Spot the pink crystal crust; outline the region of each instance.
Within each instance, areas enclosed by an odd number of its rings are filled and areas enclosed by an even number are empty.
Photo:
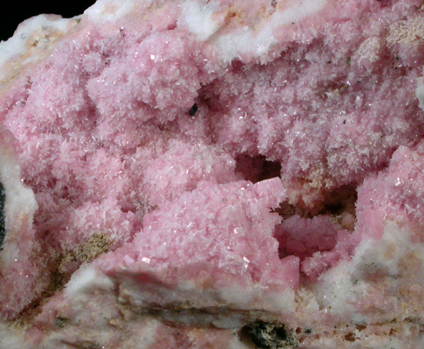
[[[284,328],[286,338],[273,338],[266,348],[419,348],[424,346],[424,173],[424,85],[422,80],[424,59],[424,9],[421,0],[200,1],[99,1],[79,18],[62,26],[61,18],[45,17],[50,23],[24,38],[25,50],[8,58],[0,69],[0,180],[6,188],[6,236],[0,256],[0,348],[249,348],[258,343],[257,328]]]

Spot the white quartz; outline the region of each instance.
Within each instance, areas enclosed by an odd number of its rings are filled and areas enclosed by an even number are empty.
[[[79,18],[79,16],[69,19],[65,19],[59,16],[50,16],[42,14],[28,19],[22,22],[17,28],[13,36],[6,41],[0,42],[0,72],[2,67],[8,62],[13,59],[17,59],[28,50],[27,43],[27,39],[37,31],[43,29],[56,30],[64,34],[69,28],[70,22]],[[32,56],[31,59],[36,58],[36,56]],[[0,79],[2,78],[1,73],[0,74]]]

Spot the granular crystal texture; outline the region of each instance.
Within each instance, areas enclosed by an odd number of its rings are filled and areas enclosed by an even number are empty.
[[[424,8],[421,0],[213,0],[99,0],[80,16],[66,20],[56,15],[39,15],[20,24],[14,36],[0,46],[0,348],[236,348],[424,348],[424,175]]]

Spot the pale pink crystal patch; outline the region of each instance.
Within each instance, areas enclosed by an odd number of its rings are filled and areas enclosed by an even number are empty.
[[[5,189],[5,237],[0,255],[0,348],[253,348],[389,348],[419,348],[424,345],[423,326],[424,262],[423,215],[424,57],[423,6],[420,0],[396,0],[196,1],[100,0],[81,16],[68,20],[53,16],[38,16],[23,23],[11,40],[0,44],[0,181]]]

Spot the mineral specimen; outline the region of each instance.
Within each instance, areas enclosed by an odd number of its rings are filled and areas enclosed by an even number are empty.
[[[82,15],[69,19],[43,14],[23,22],[10,40],[0,43],[0,331],[0,348],[270,348],[424,348],[424,8],[422,0],[174,0],[99,0]]]

